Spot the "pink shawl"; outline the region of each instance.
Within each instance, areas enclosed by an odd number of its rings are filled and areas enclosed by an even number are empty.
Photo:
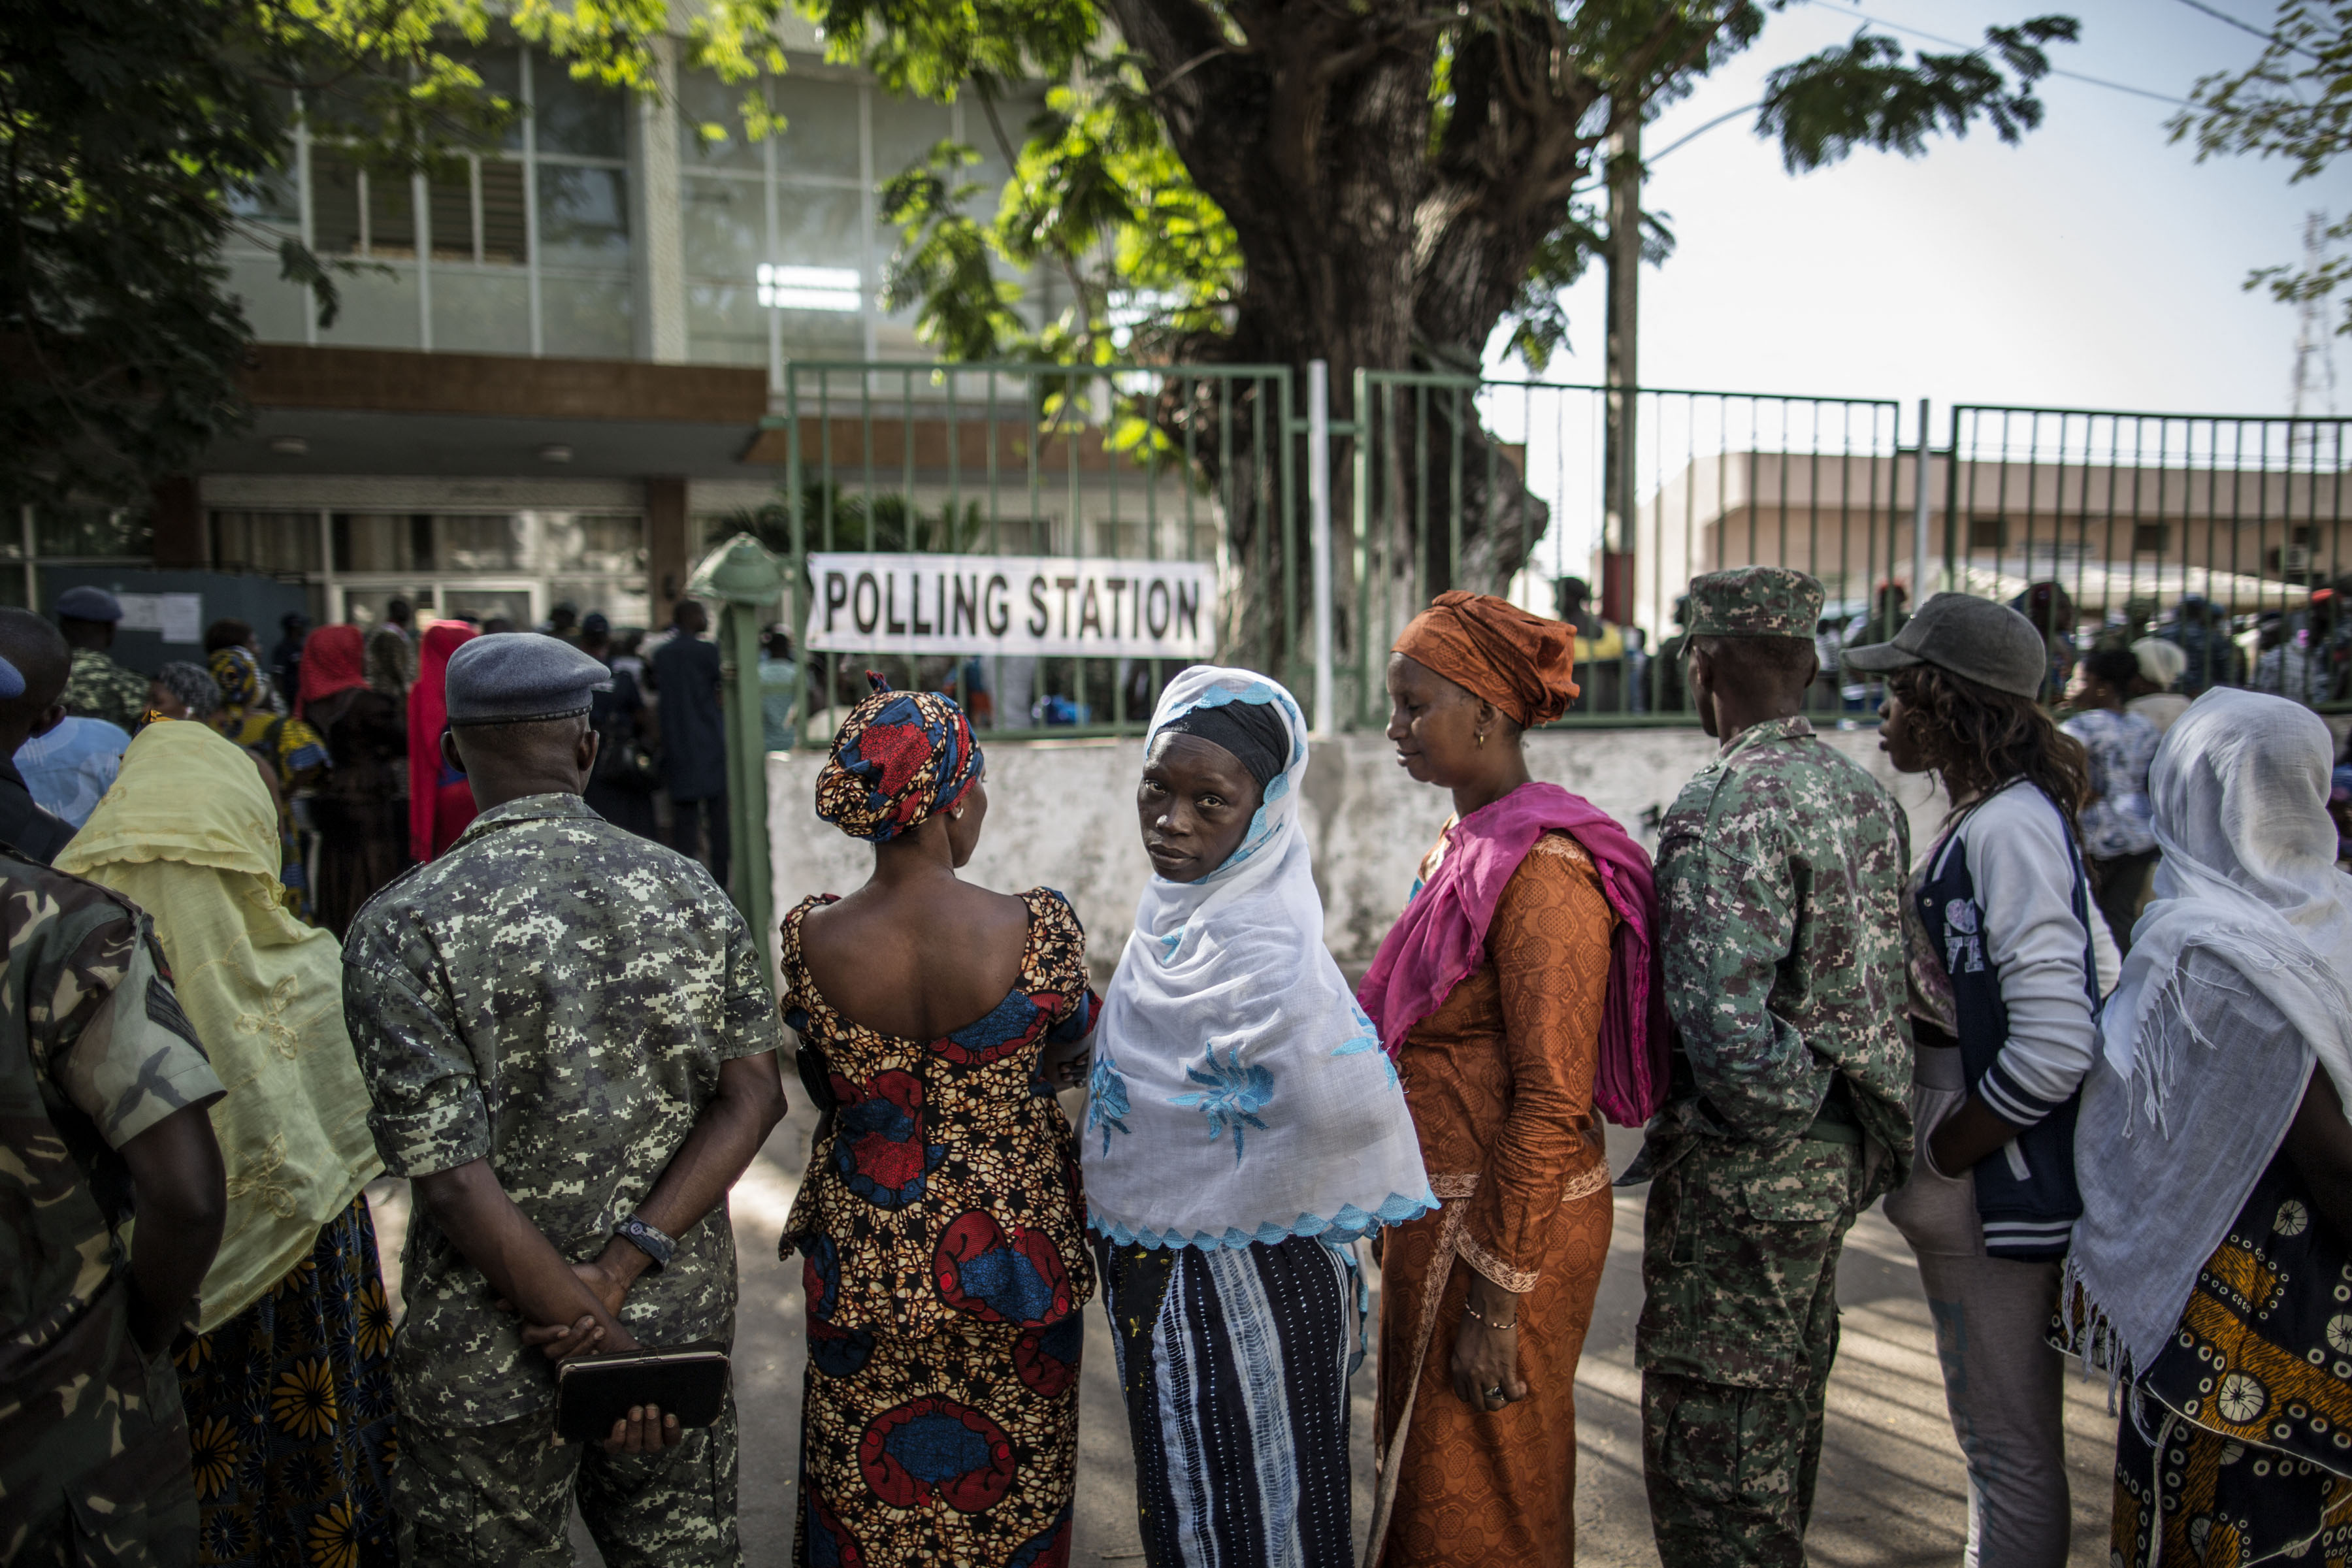
[[[1660,960],[1653,939],[1658,913],[1649,857],[1605,812],[1556,784],[1531,782],[1457,822],[1440,866],[1387,935],[1357,994],[1391,1058],[1415,1026],[1440,1009],[1454,989],[1483,963],[1488,929],[1503,889],[1545,832],[1566,831],[1593,858],[1606,899],[1620,920],[1613,934],[1594,1089],[1594,1103],[1610,1121],[1629,1128],[1643,1125],[1661,1105],[1666,1086],[1666,1027]]]

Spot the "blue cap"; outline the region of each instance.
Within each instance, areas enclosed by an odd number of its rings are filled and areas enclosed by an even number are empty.
[[[16,667],[4,658],[0,658],[0,700],[9,700],[20,697],[26,689],[23,676]]]
[[[53,607],[59,617],[107,623],[120,622],[123,614],[121,604],[113,594],[91,584],[70,587],[58,595]]]
[[[447,721],[452,725],[527,722],[589,712],[593,689],[613,679],[610,671],[599,660],[558,638],[537,633],[499,633],[478,637],[466,642],[449,658],[446,679]]]

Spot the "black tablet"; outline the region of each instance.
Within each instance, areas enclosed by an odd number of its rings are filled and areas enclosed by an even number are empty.
[[[682,1427],[703,1427],[715,1422],[723,1407],[730,1373],[729,1356],[719,1342],[705,1341],[674,1346],[579,1356],[565,1361],[558,1367],[556,1434],[564,1442],[582,1443],[609,1439],[614,1422],[625,1420],[632,1406],[656,1405],[666,1415],[674,1415]]]

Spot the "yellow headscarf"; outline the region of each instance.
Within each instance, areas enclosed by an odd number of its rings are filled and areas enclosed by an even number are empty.
[[[320,1232],[382,1168],[366,1122],[371,1101],[342,1018],[341,950],[332,933],[301,924],[281,904],[275,813],[253,757],[203,722],[163,722],[146,727],[126,751],[117,781],[57,861],[57,868],[91,879],[131,898],[151,914],[181,1002],[228,1094],[209,1113],[227,1168],[228,1221],[221,1247],[202,1286],[200,1328],[208,1332],[257,1300],[309,1255]]]

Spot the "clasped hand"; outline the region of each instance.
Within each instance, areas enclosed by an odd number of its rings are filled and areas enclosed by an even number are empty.
[[[635,1339],[618,1327],[617,1319],[632,1281],[601,1259],[572,1265],[574,1273],[615,1324],[611,1331],[592,1314],[584,1314],[570,1324],[524,1324],[521,1336],[525,1345],[538,1349],[553,1363],[604,1351],[626,1351],[639,1348]],[[628,1417],[615,1421],[610,1435],[600,1443],[607,1452],[636,1454],[653,1452],[677,1446],[686,1436],[674,1414],[665,1414],[657,1405],[632,1406]]]

